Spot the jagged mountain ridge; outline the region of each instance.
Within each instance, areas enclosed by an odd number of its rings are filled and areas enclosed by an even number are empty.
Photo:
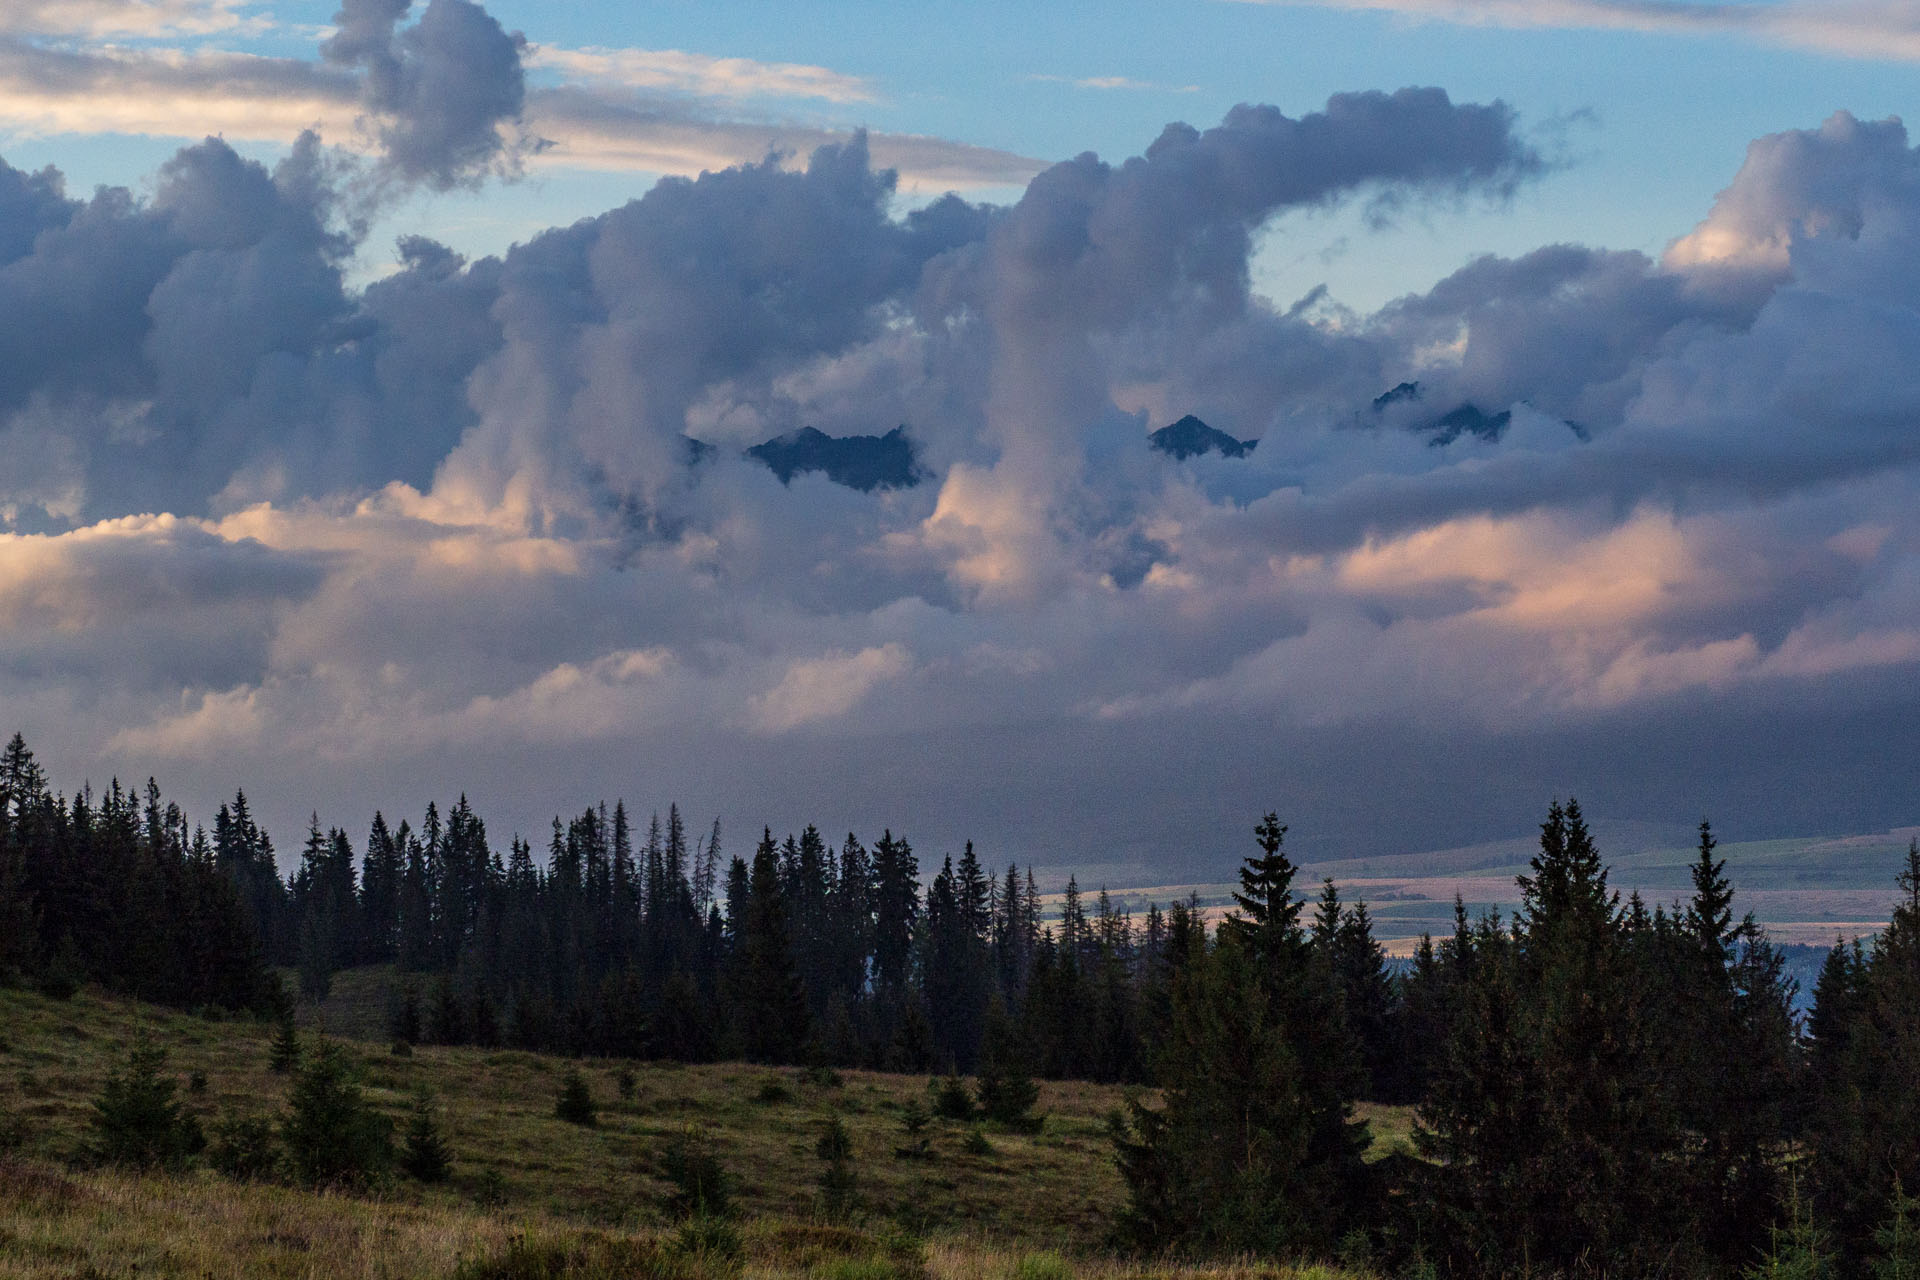
[[[1436,418],[1411,424],[1410,430],[1428,437],[1429,445],[1441,447],[1451,444],[1464,435],[1489,443],[1499,442],[1512,420],[1511,408],[1488,413],[1471,401],[1464,402]],[[1370,406],[1376,418],[1396,403],[1421,403],[1425,391],[1419,381],[1404,381],[1373,399]],[[1563,420],[1568,428],[1582,441],[1589,438],[1588,431],[1575,421]]]
[[[1242,441],[1212,427],[1194,415],[1188,414],[1173,423],[1150,434],[1151,447],[1181,461],[1210,452],[1217,452],[1227,458],[1240,458],[1248,456],[1258,444],[1258,439]]]

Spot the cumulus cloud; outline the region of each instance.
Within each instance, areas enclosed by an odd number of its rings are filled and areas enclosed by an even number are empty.
[[[412,0],[345,0],[335,19],[336,32],[320,47],[327,64],[360,70],[363,103],[373,113],[384,160],[401,179],[445,190],[518,169],[520,151],[504,134],[518,126],[524,105],[523,35],[506,33],[496,20],[472,0],[429,0],[416,23],[401,29]]]
[[[313,140],[271,170],[212,140],[182,150],[150,188],[70,196],[57,173],[0,169],[0,691],[61,758],[206,776],[208,788],[283,776],[352,800],[402,781],[500,787],[519,826],[582,786],[668,785],[757,823],[812,788],[857,825],[927,819],[1042,861],[1170,857],[1184,822],[1233,820],[1291,798],[1352,842],[1371,830],[1340,795],[1383,796],[1380,821],[1416,821],[1462,763],[1530,787],[1586,786],[1565,761],[1513,762],[1552,740],[1610,780],[1699,749],[1701,734],[1787,716],[1806,752],[1886,751],[1888,707],[1910,710],[1920,634],[1920,160],[1900,124],[1847,117],[1758,141],[1715,204],[1660,257],[1563,244],[1478,262],[1367,317],[1276,306],[1253,292],[1247,261],[1263,227],[1341,201],[1387,211],[1502,198],[1542,168],[1509,109],[1413,90],[1342,95],[1303,117],[1247,105],[1208,129],[1171,125],[1137,157],[1049,165],[1010,206],[947,197],[904,213],[880,140],[862,135],[657,184],[634,202],[472,263],[423,238],[403,242],[400,271],[358,291],[342,275],[356,242],[342,174]],[[918,487],[862,494],[810,473],[783,484],[740,450],[797,426],[872,435],[903,422],[929,479]],[[352,110],[380,58],[399,60],[404,6],[369,7],[319,74]],[[1258,449],[1177,462],[1146,447],[1147,431],[1189,410]],[[1434,424],[1465,405],[1500,427],[1446,437]],[[1127,831],[1088,815],[1149,810]]]

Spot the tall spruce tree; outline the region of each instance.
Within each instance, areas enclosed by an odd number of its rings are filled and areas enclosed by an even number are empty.
[[[776,845],[769,829],[756,850],[748,882],[748,896],[738,952],[735,956],[731,983],[744,1053],[752,1060],[779,1063],[797,1061],[806,1042],[809,1026],[805,996],[793,958],[789,920],[779,875]]]
[[[1829,1020],[1823,1031],[1829,1036],[1844,1034],[1844,1047],[1821,1062],[1824,1073],[1815,1080],[1817,1102],[1811,1140],[1817,1209],[1831,1224],[1842,1253],[1860,1259],[1873,1253],[1873,1231],[1891,1218],[1898,1193],[1920,1186],[1920,1096],[1913,1084],[1920,1076],[1920,841],[1911,844],[1896,881],[1901,893],[1889,923],[1852,979],[1844,1022]]]
[[[1212,950],[1185,962],[1175,980],[1171,1018],[1157,1067],[1165,1105],[1155,1110],[1135,1100],[1115,1123],[1114,1142],[1130,1199],[1123,1227],[1139,1247],[1322,1256],[1364,1214],[1366,1125],[1352,1116],[1359,1080],[1358,1055],[1324,971],[1316,971],[1291,891],[1294,867],[1281,850],[1285,828],[1269,813],[1255,829],[1260,855],[1247,859],[1241,871],[1243,915],[1228,921]]]

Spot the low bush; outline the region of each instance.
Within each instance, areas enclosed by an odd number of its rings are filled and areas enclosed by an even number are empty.
[[[282,1141],[294,1175],[305,1184],[320,1186],[359,1186],[379,1182],[390,1171],[394,1160],[390,1123],[365,1102],[345,1052],[337,1045],[324,1040],[306,1056],[289,1096],[288,1110],[281,1127]]]
[[[731,1211],[733,1180],[713,1149],[710,1139],[700,1130],[690,1127],[668,1139],[660,1154],[659,1173],[677,1189],[669,1204],[676,1210],[696,1218],[724,1216]]]
[[[97,1140],[96,1154],[107,1163],[143,1168],[181,1169],[206,1144],[198,1122],[175,1101],[176,1082],[160,1073],[167,1055],[163,1049],[143,1044],[131,1049],[125,1071],[111,1074],[94,1103],[93,1125]]]
[[[964,1081],[959,1076],[950,1076],[943,1079],[929,1081],[929,1092],[934,1113],[942,1118],[962,1122],[970,1121],[975,1115],[974,1100]]]
[[[400,1159],[401,1171],[419,1182],[431,1184],[445,1181],[451,1172],[451,1152],[440,1131],[430,1096],[422,1091],[415,1099]]]
[[[570,1069],[565,1076],[556,1102],[554,1114],[557,1118],[572,1124],[590,1127],[597,1123],[597,1110],[586,1079],[578,1069]]]
[[[227,1116],[215,1126],[213,1139],[208,1150],[208,1160],[214,1169],[228,1177],[240,1181],[264,1181],[275,1176],[280,1166],[280,1151],[274,1123],[265,1116]]]

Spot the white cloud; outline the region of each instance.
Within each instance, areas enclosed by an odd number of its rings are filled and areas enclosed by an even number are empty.
[[[761,97],[817,99],[839,104],[872,102],[876,95],[871,85],[862,78],[814,65],[763,62],[740,57],[719,57],[680,51],[600,47],[566,48],[539,44],[530,49],[527,60],[531,67],[559,72],[569,82],[608,85],[641,90],[683,92],[711,98],[738,99]]]
[[[268,23],[264,17],[248,17],[246,11],[259,7],[254,0],[9,0],[0,7],[0,33],[54,36],[76,36],[100,39],[120,37],[167,38],[230,33],[260,29]]]
[[[104,133],[188,139],[217,135],[237,140],[289,143],[305,129],[317,129],[328,143],[371,151],[378,143],[351,74],[299,60],[202,49],[105,48],[79,53],[14,42],[0,42],[0,129],[18,136]],[[579,85],[530,91],[524,128],[544,142],[530,162],[540,167],[688,175],[762,160],[774,152],[802,158],[821,145],[849,140],[851,130],[727,119],[677,103]],[[881,132],[868,135],[875,162],[898,169],[909,188],[972,189],[1022,184],[1043,166],[1040,162],[1008,152],[939,138]]]
[[[1678,34],[1737,34],[1779,45],[1862,59],[1920,61],[1920,6],[1909,0],[1756,0],[1752,3],[1719,3],[1708,0],[1242,0],[1248,3],[1384,12],[1412,19],[1509,28],[1582,28]]]
[[[1067,84],[1080,89],[1107,91],[1137,91],[1171,93],[1194,93],[1199,91],[1199,85],[1172,85],[1121,76],[1072,77],[1042,74],[1035,74],[1027,78],[1035,82]]]
[[[816,722],[836,719],[850,713],[880,685],[902,678],[912,667],[911,657],[902,645],[891,643],[851,653],[836,652],[792,662],[774,687],[752,697],[749,702],[752,723],[762,732],[779,734]]]

